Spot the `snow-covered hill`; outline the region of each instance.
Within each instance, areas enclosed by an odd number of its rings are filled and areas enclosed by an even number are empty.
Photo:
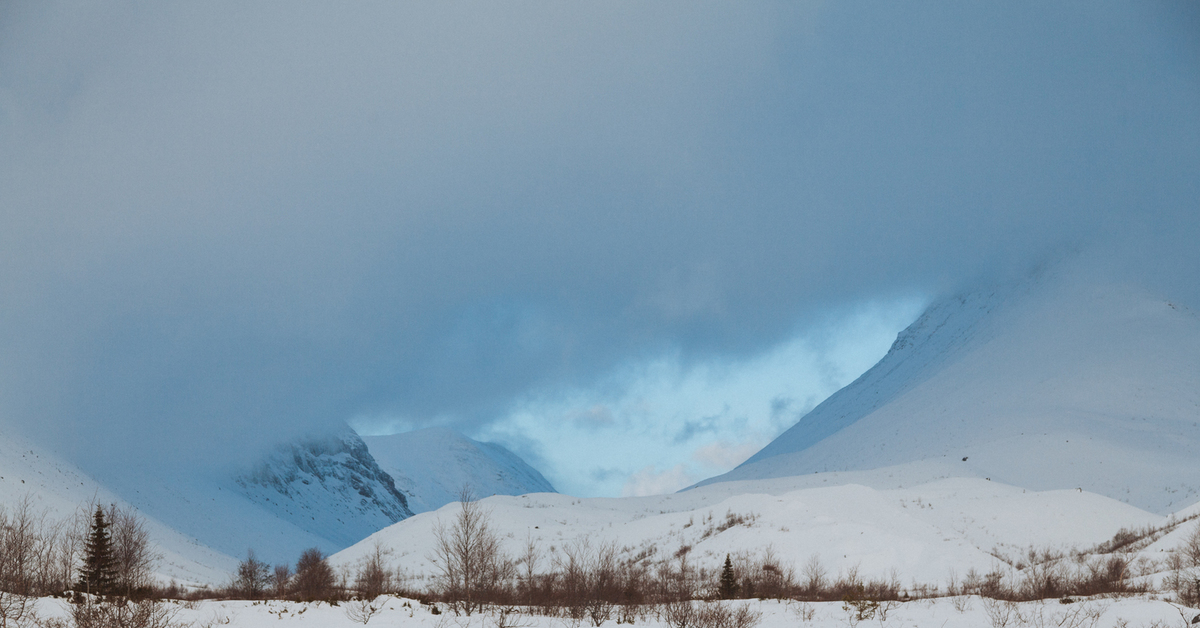
[[[502,495],[520,495],[528,493],[556,492],[554,488],[539,472],[513,453],[498,444],[476,441],[447,428],[434,427],[394,435],[362,437],[381,468],[395,480],[396,487],[407,496],[409,508],[418,513],[433,510],[458,499],[463,486],[468,485],[473,493],[479,496]]]
[[[94,503],[130,506],[131,502],[110,490],[67,461],[16,434],[0,430],[0,507],[12,508],[28,497],[35,514],[45,514],[49,522],[62,521],[71,518],[81,508]],[[162,582],[173,580],[186,584],[218,583],[225,580],[237,563],[234,559],[175,529],[161,520],[142,512],[152,541],[161,555],[156,576]]]
[[[958,295],[938,301],[898,337],[888,354],[873,368],[815,408],[798,423],[736,469],[700,484],[840,471],[858,471],[921,462],[908,470],[909,482],[956,476],[979,477],[1038,490],[1079,487],[1161,513],[1182,508],[1200,496],[1200,339],[1200,316],[1181,305],[1133,285],[1095,279],[1068,263],[1015,285]]]
[[[984,574],[1000,565],[997,555],[1019,556],[1031,546],[1061,548],[1084,547],[1110,539],[1120,529],[1162,524],[1166,518],[1096,494],[1074,490],[1035,492],[981,479],[949,479],[906,488],[881,490],[857,484],[812,487],[811,478],[796,477],[716,484],[671,495],[635,498],[576,498],[552,494],[489,497],[481,502],[490,524],[510,556],[520,557],[530,539],[539,546],[548,567],[566,544],[587,541],[592,548],[614,541],[621,557],[650,561],[671,560],[684,547],[693,566],[717,570],[727,554],[760,555],[769,548],[783,564],[800,568],[815,555],[832,576],[856,566],[863,577],[886,578],[895,570],[905,583],[944,584],[954,571],[961,575],[972,568]],[[414,578],[412,585],[422,587],[437,568],[430,562],[437,522],[452,523],[460,505],[451,503],[435,512],[422,513],[385,529],[332,557],[333,563],[352,565],[374,551],[376,543],[392,550],[392,563]]]

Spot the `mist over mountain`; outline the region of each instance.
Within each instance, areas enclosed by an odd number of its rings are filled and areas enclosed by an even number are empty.
[[[1194,282],[1200,221],[1195,205],[1200,146],[1200,53],[1195,3],[990,4],[935,2],[915,6],[815,2],[599,4],[556,8],[488,4],[167,3],[106,5],[51,0],[0,4],[0,387],[0,421],[99,475],[122,474],[125,462],[209,474],[268,454],[274,445],[360,417],[417,428],[438,424],[481,435],[525,397],[607,385],[608,375],[668,356],[682,365],[736,366],[818,328],[830,312],[931,297],[987,277],[1008,276],[1065,247],[1096,246],[1147,276]],[[606,464],[605,455],[642,456],[622,446],[623,436],[571,422],[561,435],[586,452],[548,475],[627,474],[659,460]],[[705,433],[674,464],[721,439]],[[765,408],[780,391],[766,390],[755,407]],[[647,420],[672,421],[667,408]]]
[[[380,467],[394,479],[396,487],[407,496],[407,503],[414,513],[436,510],[446,504],[460,499],[462,489],[466,486],[477,499],[494,495],[520,495],[528,493],[556,492],[554,487],[536,470],[519,457],[498,444],[473,440],[448,428],[428,428],[400,434],[362,437]]]
[[[1200,359],[1200,313],[1167,294],[1096,270],[1090,259],[1076,257],[1048,266],[1019,281],[981,287],[939,299],[897,338],[890,351],[879,363],[807,414],[796,424],[737,468],[701,484],[738,480],[881,469],[901,485],[943,477],[981,477],[1036,490],[1080,488],[1161,513],[1177,510],[1200,498]]]

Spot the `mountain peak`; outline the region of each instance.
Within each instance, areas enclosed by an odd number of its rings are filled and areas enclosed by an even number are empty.
[[[556,492],[553,486],[536,470],[519,457],[498,444],[473,440],[451,429],[440,427],[431,427],[404,433],[384,436],[369,436],[362,438],[383,469],[393,477],[398,488],[407,495],[414,512],[425,512],[457,500],[463,486],[467,484],[478,497],[546,492]]]

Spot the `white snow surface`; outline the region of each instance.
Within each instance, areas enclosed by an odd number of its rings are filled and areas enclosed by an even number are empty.
[[[898,337],[888,354],[872,369],[816,407],[799,422],[736,469],[700,484],[843,471],[859,471],[916,463],[908,483],[949,476],[986,478],[1035,490],[1081,488],[1163,514],[1195,502],[1200,488],[1200,335],[1200,316],[1182,305],[1137,286],[1090,277],[1070,263],[1062,263],[1018,284],[938,300]]]
[[[498,444],[476,441],[448,428],[435,427],[391,435],[361,437],[380,467],[394,479],[396,486],[408,498],[408,506],[416,513],[431,511],[458,499],[463,485],[468,485],[474,495],[482,497],[494,495],[520,495],[528,493],[556,492],[553,486],[536,470],[519,457]]]
[[[973,568],[983,573],[1002,566],[996,554],[1016,557],[1031,546],[1056,549],[1083,548],[1109,539],[1120,529],[1163,524],[1167,519],[1101,495],[1073,489],[1037,492],[976,478],[954,478],[903,488],[880,489],[858,484],[837,484],[842,478],[830,477],[832,486],[813,486],[819,475],[715,484],[672,495],[632,498],[577,498],[554,494],[491,497],[480,501],[507,554],[519,558],[528,540],[533,540],[545,555],[542,564],[548,566],[565,544],[586,541],[592,547],[615,542],[622,559],[642,555],[647,561],[672,560],[681,547],[688,547],[691,565],[717,571],[727,554],[759,555],[769,548],[782,563],[800,569],[809,558],[816,555],[831,575],[856,567],[864,578],[888,578],[894,571],[904,583],[944,584],[954,571],[960,575]],[[332,564],[354,566],[379,545],[392,552],[390,561],[407,575],[415,588],[425,588],[438,569],[432,561],[437,523],[451,524],[461,507],[453,502],[434,512],[422,513],[378,532],[331,558]],[[910,470],[898,467],[890,472],[902,475]]]
[[[206,601],[195,603],[168,603],[175,622],[183,625],[206,626],[230,626],[234,628],[284,628],[292,626],[347,628],[354,626],[408,626],[434,628],[493,628],[501,623],[497,608],[469,616],[455,616],[444,611],[436,615],[418,601],[392,597],[381,597],[371,602],[382,611],[367,622],[354,622],[347,613],[354,607],[350,602],[334,607],[327,603],[224,601]],[[989,603],[975,596],[896,603],[888,606],[886,618],[877,617],[862,622],[854,621],[840,601],[805,604],[793,601],[759,600],[722,602],[731,608],[746,605],[751,612],[761,613],[757,628],[792,628],[799,625],[817,628],[843,628],[857,625],[887,628],[910,628],[930,626],[944,628],[974,628],[997,625],[989,614]],[[1064,605],[1055,600],[1014,605],[1007,625],[1017,628],[1024,626],[1126,626],[1130,628],[1184,626],[1197,611],[1147,596],[1140,596],[1116,600],[1088,599]],[[508,624],[528,628],[558,628],[593,624],[522,613],[519,617],[507,617]],[[37,600],[37,612],[44,619],[69,617],[66,602],[56,599]],[[670,624],[654,616],[654,609],[645,608],[634,624],[651,628],[668,628]],[[617,626],[615,618],[604,622],[602,626]]]

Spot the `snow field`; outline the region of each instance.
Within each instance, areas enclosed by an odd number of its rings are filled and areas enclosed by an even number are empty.
[[[843,602],[805,602],[765,600],[719,602],[732,607],[744,605],[762,616],[756,628],[793,628],[799,626],[815,628],[926,628],[1027,628],[1185,628],[1197,611],[1145,596],[1114,599],[1094,598],[1063,604],[1056,600],[1010,604],[969,596],[892,603],[860,621]],[[291,626],[349,628],[365,624],[352,618],[354,603],[331,604],[278,601],[204,601],[196,602],[167,602],[177,624],[202,628],[229,626],[233,628],[285,628]],[[503,628],[499,610],[494,608],[468,617],[442,612],[436,615],[416,600],[382,596],[371,603],[381,611],[366,622],[367,626],[407,626],[431,628]],[[588,622],[520,613],[503,619],[505,626],[528,628],[581,628],[594,625]],[[38,601],[36,611],[42,620],[70,616],[66,601],[47,597]],[[644,608],[633,623],[650,628],[670,628],[653,608]],[[610,619],[601,626],[617,626],[615,619]]]

